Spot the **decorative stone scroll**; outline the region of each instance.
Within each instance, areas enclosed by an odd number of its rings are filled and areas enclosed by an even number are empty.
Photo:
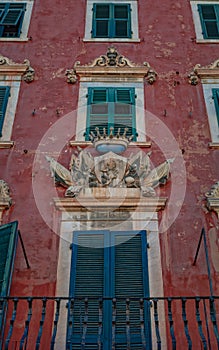
[[[199,81],[199,79],[210,78],[218,78],[219,80],[219,59],[217,59],[217,60],[210,64],[206,66],[201,66],[200,64],[196,64],[194,68],[190,74],[188,75],[189,83],[192,85],[197,85]]]
[[[3,211],[7,209],[11,206],[12,202],[12,200],[10,196],[10,190],[8,185],[4,180],[0,180],[0,225],[2,221],[2,219]]]
[[[124,56],[119,54],[115,47],[112,46],[108,48],[106,55],[102,55],[89,64],[81,66],[79,61],[75,62],[73,69],[66,70],[67,82],[72,84],[77,83],[78,77],[103,75],[116,76],[116,75],[129,77],[130,76],[140,77],[144,78],[149,84],[153,84],[156,80],[157,74],[150,66],[149,62],[144,62],[143,65],[138,65],[132,62]]]
[[[216,212],[219,219],[219,181],[217,181],[205,195],[207,200],[207,206],[209,210],[212,210]]]
[[[16,63],[7,57],[5,57],[0,54],[0,74],[5,75],[20,75],[25,82],[29,83],[33,81],[34,80],[35,72],[33,68],[31,67],[30,62],[28,59],[25,59],[23,63]]]

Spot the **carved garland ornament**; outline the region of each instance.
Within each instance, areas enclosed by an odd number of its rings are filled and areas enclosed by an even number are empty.
[[[12,202],[12,200],[10,196],[10,190],[8,185],[4,180],[0,180],[0,224],[2,220],[2,215],[4,210],[9,208],[11,206]]]
[[[189,83],[192,85],[197,85],[199,81],[199,79],[204,78],[215,78],[213,77],[219,78],[219,59],[217,59],[217,60],[210,64],[206,66],[201,66],[200,64],[196,64],[194,68],[190,74],[188,75]]]
[[[219,219],[219,181],[218,181],[213,185],[212,185],[211,189],[205,194],[207,201],[207,206],[209,210],[212,210],[216,212]]]
[[[115,75],[115,68],[120,69],[117,74],[121,74],[123,68],[130,68],[129,72],[126,71],[126,75],[131,74],[136,72],[136,74],[143,74],[146,80],[149,84],[153,84],[156,80],[157,74],[150,66],[149,62],[144,62],[143,65],[137,65],[132,62],[127,58],[117,52],[116,48],[112,46],[108,48],[106,55],[102,55],[94,60],[93,62],[87,65],[81,66],[79,60],[74,64],[74,68],[66,70],[67,82],[72,84],[76,83],[78,79],[78,75],[79,75],[84,71],[88,72],[88,69],[90,69],[90,74],[95,74],[95,69],[102,68],[106,68],[102,72],[102,74],[108,74],[111,72]],[[113,67],[113,71],[111,70]]]
[[[35,70],[31,67],[30,62],[28,59],[25,59],[23,63],[16,63],[7,57],[0,55],[0,73],[12,75],[21,75],[23,80],[28,83],[32,82],[34,79],[35,74]]]

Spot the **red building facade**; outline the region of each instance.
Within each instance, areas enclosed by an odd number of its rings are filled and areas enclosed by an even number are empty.
[[[142,349],[171,348],[218,349],[218,315],[218,234],[219,192],[218,188],[219,108],[219,1],[164,2],[136,0],[106,1],[76,0],[70,1],[0,0],[0,102],[1,106],[0,171],[1,186],[0,203],[3,226],[17,220],[23,247],[18,235],[17,249],[13,248],[3,260],[2,275],[9,287],[2,291],[2,349],[53,349]],[[98,275],[96,259],[91,253],[74,247],[97,248],[106,238],[109,257],[104,255],[104,275]],[[129,301],[131,306],[136,302],[139,320],[136,342],[132,339],[135,332],[129,311]],[[146,263],[138,266],[144,278],[143,288],[135,270],[130,275],[133,265],[139,265],[135,257],[141,254]],[[89,306],[98,309],[93,333],[89,333]],[[120,242],[131,242],[126,253],[115,249]],[[9,297],[19,297],[15,322],[13,318],[14,299]],[[77,316],[71,319],[71,312],[78,312],[79,304],[81,321],[78,327]],[[11,278],[5,271],[7,259],[11,259]],[[181,317],[185,300],[176,297],[188,297],[186,313]],[[89,302],[93,298],[104,297],[103,304]],[[63,297],[62,306],[57,314],[57,297]],[[47,304],[45,320],[42,312],[43,296]],[[82,297],[74,309],[71,303],[73,298]],[[76,260],[77,255],[87,264],[87,269]],[[140,237],[142,250],[133,237]],[[33,312],[29,320],[31,302],[33,302]],[[118,145],[125,148],[121,154],[117,149]],[[105,291],[99,295],[94,286]],[[156,313],[157,298],[159,299],[158,317]],[[111,288],[118,286],[117,295]],[[55,326],[59,314],[57,335]],[[105,280],[100,287],[98,278]],[[86,234],[91,235],[85,244]],[[10,300],[7,310],[5,300]],[[123,328],[118,332],[120,321]],[[143,298],[142,304],[135,300]],[[122,306],[125,311],[119,316]],[[129,129],[124,137],[126,125]],[[88,316],[85,310],[88,302]]]

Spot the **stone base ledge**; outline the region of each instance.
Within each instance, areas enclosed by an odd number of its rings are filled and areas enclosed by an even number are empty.
[[[12,148],[14,145],[15,144],[14,141],[1,141],[0,139],[0,149],[5,149]]]

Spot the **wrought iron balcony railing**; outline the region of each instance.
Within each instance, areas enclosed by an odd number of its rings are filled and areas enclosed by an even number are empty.
[[[181,350],[190,349],[219,349],[219,339],[217,321],[219,310],[219,297],[198,296],[194,297],[179,297],[145,298],[141,299],[133,298],[103,298],[99,299],[91,298],[43,297],[0,297],[0,319],[6,317],[5,325],[0,331],[0,349],[5,350],[44,350],[85,349],[89,350],[96,349],[101,350],[120,349],[133,350],[142,349],[146,350],[153,349],[177,349]],[[106,319],[104,315],[107,308],[111,315]],[[150,317],[148,322],[144,315],[149,312]],[[106,328],[109,339],[105,335]]]

